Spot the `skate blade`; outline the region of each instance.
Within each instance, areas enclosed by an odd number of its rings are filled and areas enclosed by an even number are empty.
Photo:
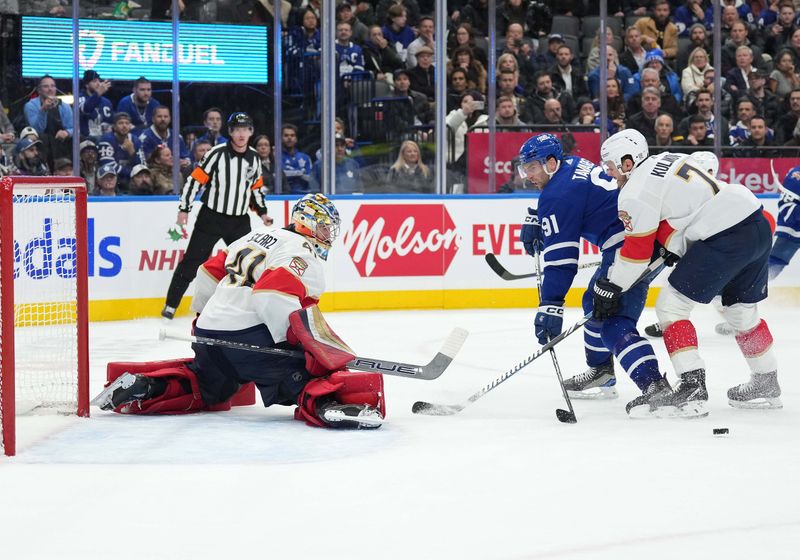
[[[754,399],[750,401],[741,401],[729,400],[729,405],[735,408],[748,409],[783,409],[782,400],[778,397],[774,398],[764,398]]]
[[[90,401],[90,405],[99,407],[103,410],[113,410],[114,408],[112,401],[114,391],[121,388],[126,389],[130,387],[135,380],[135,376],[129,373],[125,373],[119,377],[110,384],[96,397]]]
[[[575,391],[567,390],[568,396],[571,398],[581,400],[609,400],[618,398],[618,392],[614,386],[608,387],[598,387],[581,391]]]
[[[676,415],[682,418],[690,419],[697,418],[702,418],[708,416],[709,412],[707,409],[707,401],[699,400],[690,401],[679,406],[676,410]]]
[[[656,408],[652,408],[647,404],[634,407],[628,412],[629,417],[636,420],[645,419],[651,419],[656,418],[660,419],[665,418],[674,418],[679,417],[677,408],[674,406],[661,406]]]
[[[340,410],[331,410],[324,413],[325,420],[332,422],[345,422],[345,425],[351,424],[355,427],[362,428],[376,428],[381,426],[383,422],[383,418],[378,413],[374,413],[364,416],[349,416]]]

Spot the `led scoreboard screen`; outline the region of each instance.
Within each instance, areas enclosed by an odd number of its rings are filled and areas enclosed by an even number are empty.
[[[128,21],[81,19],[79,23],[80,76],[88,69],[96,70],[103,79],[134,80],[142,75],[153,81],[173,81],[172,62],[176,52],[172,42],[172,22]],[[266,84],[268,80],[268,40],[266,27],[225,24],[180,23],[178,33],[179,38],[177,51],[179,81]],[[73,64],[72,19],[27,16],[22,18],[22,52],[23,76],[35,78],[47,74],[57,78],[71,78]]]

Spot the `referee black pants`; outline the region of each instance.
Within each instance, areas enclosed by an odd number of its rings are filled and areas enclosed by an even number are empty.
[[[175,270],[166,296],[166,305],[174,308],[178,307],[189,285],[196,276],[198,268],[209,258],[215,244],[221,239],[228,245],[247,234],[251,231],[249,215],[234,216],[218,213],[203,206],[200,210],[185,253]]]

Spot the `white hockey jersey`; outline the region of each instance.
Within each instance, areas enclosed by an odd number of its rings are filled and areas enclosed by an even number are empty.
[[[724,183],[712,177],[687,155],[667,152],[648,158],[634,171],[620,193],[618,201],[619,217],[625,228],[625,240],[609,273],[609,280],[627,291],[648,265],[657,241],[672,253],[682,257],[694,241],[706,239],[735,225],[762,207],[750,190],[741,185]]]
[[[229,331],[246,329],[260,324],[266,324],[276,343],[286,340],[290,313],[318,302],[325,289],[324,261],[317,255],[309,240],[304,236],[288,230],[262,226],[234,242],[224,251],[208,260],[199,270],[196,282],[196,291],[192,304],[192,310],[200,313],[196,326],[204,329]]]

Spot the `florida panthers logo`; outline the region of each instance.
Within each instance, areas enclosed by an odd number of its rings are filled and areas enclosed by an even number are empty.
[[[626,231],[633,231],[632,223],[632,219],[630,215],[625,211],[618,211],[618,217],[622,222]]]

